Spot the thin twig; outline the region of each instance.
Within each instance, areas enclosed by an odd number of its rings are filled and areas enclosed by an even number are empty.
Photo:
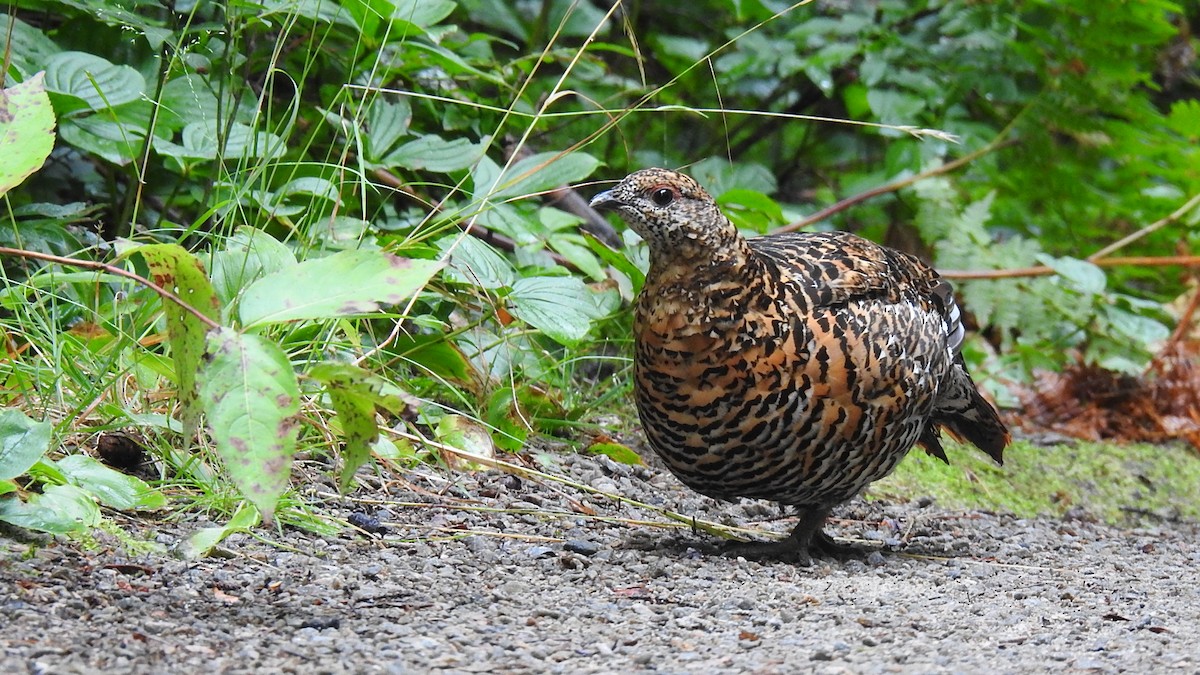
[[[220,329],[221,325],[201,312],[174,293],[137,274],[106,263],[91,261],[79,260],[32,251],[4,247],[0,247],[0,255],[11,255],[25,258],[36,259],[63,265],[106,272],[132,280],[148,288],[165,299],[174,303],[212,329]]]
[[[1009,139],[1001,140],[1002,136],[983,147],[960,158],[917,174],[877,187],[849,197],[804,218],[776,230],[778,232],[791,232],[823,220],[854,205],[880,195],[900,190],[926,179],[953,171],[985,154],[1017,143],[1019,139]]]
[[[1091,262],[1098,262],[1098,260],[1106,257],[1111,253],[1175,221],[1200,204],[1200,193],[1197,193],[1175,211],[1161,219],[1102,248],[1091,255],[1086,259]]]
[[[1046,266],[1033,266],[1035,267],[985,270],[938,270],[941,276],[948,279],[967,280],[995,279],[1048,276],[1058,273],[1053,268]],[[1169,266],[1200,267],[1200,256],[1132,256],[1130,257],[1116,257],[1094,260],[1088,259],[1091,263],[1101,267],[1138,266],[1151,267]]]

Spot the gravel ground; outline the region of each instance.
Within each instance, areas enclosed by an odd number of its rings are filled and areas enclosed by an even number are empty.
[[[141,524],[163,547],[158,554],[130,555],[107,534],[86,545],[0,532],[0,666],[9,673],[138,672],[536,672],[679,673],[1200,672],[1200,547],[1195,523],[1157,523],[1131,530],[1097,524],[1085,514],[1027,520],[1001,514],[945,511],[925,498],[902,504],[860,499],[839,510],[834,533],[881,547],[858,561],[818,561],[810,568],[724,556],[710,535],[621,520],[662,520],[654,514],[564,486],[492,472],[446,476],[427,469],[358,496],[379,500],[364,513],[386,526],[379,534],[353,531],[328,539],[290,530],[232,537],[215,557],[185,562],[170,552],[196,525]],[[647,467],[627,467],[602,458],[558,455],[553,471],[594,487],[712,519],[786,531],[777,509],[757,503],[721,504],[691,494],[671,477]],[[340,499],[321,508],[348,518],[364,504]]]

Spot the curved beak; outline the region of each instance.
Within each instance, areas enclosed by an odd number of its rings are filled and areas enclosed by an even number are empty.
[[[615,210],[621,205],[621,201],[614,197],[612,189],[596,194],[589,203],[590,207],[597,210]]]

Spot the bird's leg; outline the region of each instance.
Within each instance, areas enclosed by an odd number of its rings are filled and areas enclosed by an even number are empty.
[[[740,542],[729,547],[729,552],[748,557],[763,558],[792,559],[803,565],[810,565],[813,555],[833,557],[839,559],[863,554],[860,549],[852,545],[838,542],[822,529],[825,522],[830,513],[831,508],[811,508],[803,511],[799,522],[787,538],[772,542]]]

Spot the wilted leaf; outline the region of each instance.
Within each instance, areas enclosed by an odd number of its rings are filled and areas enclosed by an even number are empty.
[[[171,301],[163,301],[171,349],[185,438],[189,442],[196,428],[199,413],[195,378],[205,347],[205,336],[209,327],[197,317]],[[200,261],[180,246],[173,244],[153,244],[132,249],[145,259],[155,283],[172,292],[201,314],[215,321],[220,314],[215,293]]]
[[[368,461],[372,449],[379,437],[379,429],[376,419],[377,406],[399,415],[405,414],[418,403],[416,399],[385,379],[361,368],[347,364],[325,363],[313,367],[308,374],[315,379],[325,384],[325,392],[329,395],[342,427],[344,438],[339,485],[343,491],[348,488],[357,469]]]
[[[461,454],[440,450],[443,461],[450,467],[461,470],[472,471],[483,469],[485,465],[472,461],[471,455],[488,461],[495,458],[495,447],[489,430],[471,418],[453,414],[442,417],[436,428],[437,439],[443,444],[461,452]]]

